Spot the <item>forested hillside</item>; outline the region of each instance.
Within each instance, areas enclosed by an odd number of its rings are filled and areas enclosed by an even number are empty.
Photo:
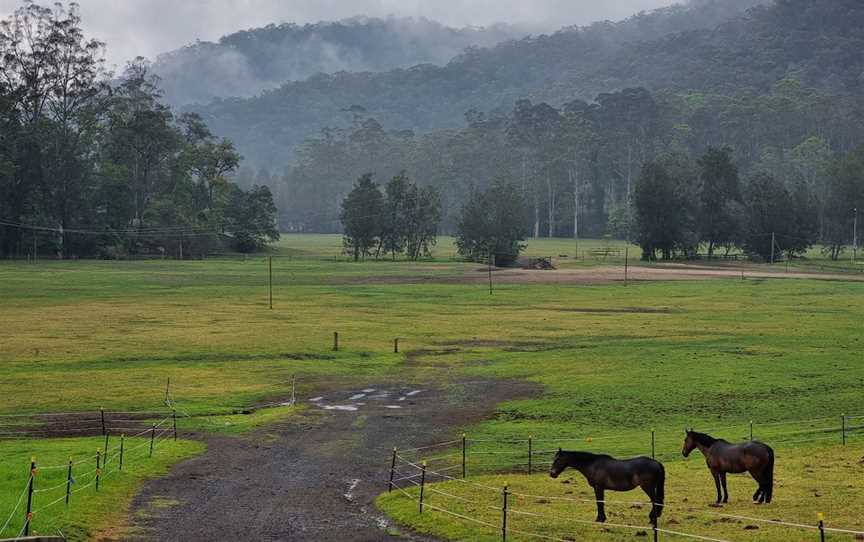
[[[357,17],[343,21],[301,25],[287,23],[242,31],[225,36],[216,42],[198,42],[183,48],[160,55],[154,63],[153,71],[162,78],[166,99],[173,105],[210,101],[215,98],[248,97],[290,81],[301,80],[320,73],[383,71],[426,63],[444,64],[468,47],[489,47],[509,39],[523,37],[526,32],[512,26],[501,24],[486,28],[451,28],[427,19],[389,17],[385,19]]]
[[[759,2],[755,0],[700,0],[684,5],[643,13],[617,23],[604,22],[581,28],[567,28],[556,33],[506,42],[487,49],[471,48],[442,67],[428,64],[381,73],[359,72],[318,75],[302,81],[291,82],[251,99],[227,99],[194,109],[203,115],[213,130],[234,140],[251,163],[278,168],[290,161],[292,149],[307,136],[325,127],[346,126],[352,116],[344,112],[347,107],[357,104],[392,128],[420,130],[458,127],[467,109],[511,108],[516,100],[523,97],[558,104],[577,98],[592,100],[598,93],[640,84],[653,88],[701,83],[692,68],[671,70],[667,76],[661,69],[643,81],[634,76],[634,66],[642,66],[650,73],[652,65],[677,65],[676,55],[715,54],[708,47],[715,42],[735,45],[747,25],[773,24],[774,12],[757,11],[750,19],[717,26]],[[777,40],[784,38],[769,33],[765,37],[769,53],[783,58],[781,65],[793,69],[784,57],[801,54],[785,50]],[[763,66],[749,65],[741,69],[750,72],[750,81],[738,81],[743,84],[764,82]],[[834,48],[837,41],[815,29],[799,39],[813,39],[815,34]],[[809,15],[803,14],[787,24],[809,26]],[[669,79],[683,71],[686,78]],[[843,3],[858,8],[856,1]],[[820,4],[835,4],[829,0],[821,0]],[[677,32],[686,32],[678,37],[671,37]]]

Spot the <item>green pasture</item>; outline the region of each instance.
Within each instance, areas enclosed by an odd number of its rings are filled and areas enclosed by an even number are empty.
[[[36,414],[41,412],[154,410],[162,408],[167,378],[177,407],[195,418],[179,418],[180,429],[236,433],[299,414],[296,409],[254,410],[256,405],[288,400],[295,375],[300,400],[321,389],[352,389],[372,383],[437,386],[458,395],[460,380],[501,378],[532,381],[540,391],[536,396],[504,402],[493,417],[464,429],[473,440],[566,436],[581,440],[596,436],[592,449],[601,450],[602,435],[619,438],[612,452],[647,452],[651,428],[657,428],[659,454],[680,450],[680,429],[737,425],[730,438],[742,436],[750,419],[766,438],[771,423],[827,417],[825,446],[833,446],[840,415],[864,415],[860,399],[864,381],[862,329],[864,283],[814,280],[718,280],[597,285],[499,284],[491,297],[486,286],[451,279],[478,267],[452,258],[443,239],[432,261],[353,263],[338,259],[339,236],[284,236],[273,258],[274,308],[268,309],[268,262],[263,255],[190,261],[53,261],[0,263],[0,414]],[[44,448],[73,446],[68,439],[0,442],[25,458],[45,455]],[[568,254],[569,239],[529,242],[528,254],[559,256]],[[0,521],[13,503],[19,483],[0,483]],[[864,456],[860,437],[845,448],[829,448],[838,463],[849,453]],[[471,466],[478,475],[511,469],[517,460]],[[421,527],[396,500],[381,503],[398,518]],[[201,449],[189,444],[145,476],[156,475],[172,461]],[[94,500],[91,528],[106,524],[99,501]],[[115,500],[126,503],[142,478],[130,478],[129,485]],[[21,460],[6,462],[1,465],[21,479]],[[339,331],[341,350],[332,352],[332,332]],[[847,499],[860,507],[864,498],[855,493]],[[400,337],[400,354],[392,353],[393,338]],[[835,492],[825,490],[820,503],[835,498]],[[0,432],[9,432],[9,422],[0,417]]]

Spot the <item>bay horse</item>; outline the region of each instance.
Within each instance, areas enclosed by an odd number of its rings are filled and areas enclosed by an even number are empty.
[[[597,511],[596,522],[606,522],[604,495],[605,490],[620,491],[629,491],[639,487],[648,495],[652,504],[649,519],[654,526],[663,511],[665,476],[665,469],[661,463],[648,457],[641,457],[625,460],[618,460],[609,456],[577,451],[562,451],[560,447],[554,458],[550,471],[550,477],[556,478],[568,467],[578,470],[593,488],[595,492]]]
[[[701,451],[714,478],[717,494],[716,504],[727,503],[729,498],[726,479],[726,474],[747,472],[758,482],[758,488],[753,497],[753,502],[759,504],[771,502],[773,495],[774,450],[766,444],[756,441],[750,441],[739,444],[731,444],[725,440],[715,438],[703,433],[687,430],[682,453],[686,458],[696,447]]]

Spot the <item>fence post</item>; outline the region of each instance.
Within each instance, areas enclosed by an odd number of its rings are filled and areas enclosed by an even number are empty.
[[[169,377],[167,377],[165,393],[165,403],[168,404],[169,400],[170,379],[170,375]]]
[[[652,427],[651,432],[651,455],[652,459],[655,459],[656,453],[655,435],[655,431]]]
[[[25,537],[29,536],[30,526],[32,519],[32,501],[34,489],[34,484],[36,473],[36,457],[31,457],[30,478],[28,484],[28,493],[26,513],[25,517],[24,534]]]
[[[103,462],[103,466],[107,467],[108,455],[109,455],[108,451],[109,443],[109,435],[110,433],[106,431],[105,436],[103,449],[104,451]]]
[[[423,510],[424,497],[425,489],[425,482],[426,468],[427,464],[425,460],[421,463],[421,481],[420,485],[419,506],[419,513],[422,514]]]
[[[466,435],[464,432],[462,435],[462,478],[465,479],[466,477]]]
[[[104,408],[100,408],[101,421],[102,431],[102,435],[106,435],[106,425],[105,421]]]
[[[120,441],[119,463],[118,470],[122,471],[123,466],[124,450],[124,441],[125,435],[121,434]]]
[[[820,533],[820,540],[821,542],[825,542],[824,518],[824,516],[822,512],[817,513],[818,521],[818,526]]]
[[[845,447],[846,443],[846,418],[845,414],[841,414],[841,425],[842,443]]]
[[[750,439],[752,442],[753,438],[753,420],[750,420],[750,425],[749,423],[750,429]]]
[[[291,404],[292,406],[296,404],[296,375],[292,375],[292,384],[291,388],[292,392],[291,399]]]
[[[528,442],[528,475],[532,474],[532,469],[533,447],[533,436],[529,435]]]
[[[509,490],[506,482],[503,488],[503,497],[502,520],[502,542],[506,542],[507,528],[508,499]]]
[[[70,500],[71,493],[72,475],[73,461],[70,455],[68,463],[67,475],[66,488],[65,503],[68,507]]]
[[[389,479],[388,489],[388,493],[392,491],[394,483],[393,484],[395,468],[397,452],[397,448],[395,446],[392,451],[391,465]]]
[[[153,458],[152,457],[154,445],[155,433],[156,426],[154,423],[151,430],[151,436],[149,450],[149,457]]]
[[[334,351],[338,351],[339,349],[338,331],[334,331],[333,334],[333,346],[332,350]]]
[[[394,353],[398,353],[399,351],[399,340],[400,339],[396,338],[394,340]]]
[[[175,442],[177,439],[177,426],[176,409],[172,409],[173,432],[173,438]]]
[[[96,460],[95,483],[95,489],[98,493],[100,481],[101,475],[101,452],[97,448],[96,455]]]

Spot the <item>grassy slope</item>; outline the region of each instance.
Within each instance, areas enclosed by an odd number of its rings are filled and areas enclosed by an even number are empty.
[[[534,380],[547,390],[541,397],[503,404],[499,416],[469,429],[473,438],[537,435],[618,435],[631,442],[614,451],[644,451],[648,427],[670,428],[779,420],[809,418],[858,412],[864,373],[861,362],[861,284],[811,281],[721,281],[598,286],[502,285],[491,298],[482,286],[447,284],[383,284],[366,280],[387,275],[432,278],[474,265],[449,261],[445,240],[434,263],[374,262],[363,264],[336,263],[328,258],[339,250],[334,236],[291,236],[283,240],[280,253],[291,257],[274,259],[275,310],[267,311],[266,264],[263,258],[175,262],[42,262],[36,266],[19,263],[0,264],[0,297],[3,301],[0,360],[5,375],[0,384],[0,413],[96,409],[151,409],[160,405],[167,376],[179,405],[193,412],[223,413],[289,394],[290,376],[297,374],[301,397],[308,383],[325,380],[332,385],[384,380],[417,381],[439,378],[444,367],[461,377],[508,377]],[[529,254],[564,254],[569,241],[552,240],[529,245]],[[228,432],[266,421],[261,416],[225,418]],[[661,454],[681,446],[676,435],[657,435]],[[391,354],[391,340],[398,335],[409,357]],[[331,333],[340,330],[344,350],[330,352]],[[27,457],[45,442],[31,442],[15,448]],[[0,505],[14,488],[2,484]]]

